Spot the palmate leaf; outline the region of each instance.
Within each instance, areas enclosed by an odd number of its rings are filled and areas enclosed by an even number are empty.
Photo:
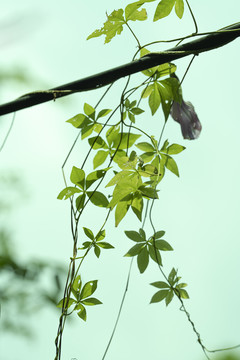
[[[66,187],[66,188],[62,190],[59,194],[57,198],[58,199],[62,200],[63,199],[65,200],[69,198],[75,194],[76,193],[80,193],[81,191],[81,190],[75,187]]]
[[[103,164],[107,158],[107,157],[109,153],[108,151],[103,150],[99,150],[95,156],[93,160],[94,169],[95,169],[99,166]]]
[[[109,203],[109,202],[105,195],[102,193],[98,191],[89,191],[86,193],[89,198],[90,202],[96,206],[101,207],[107,207]]]
[[[138,10],[137,9],[142,6],[142,3],[138,1],[139,2],[132,3],[126,6],[125,11],[125,20],[127,21],[131,20],[134,21],[138,20],[142,21],[147,19],[147,14],[146,9]]]
[[[144,240],[138,232],[134,231],[125,231],[126,236],[132,240],[136,242],[142,242]]]

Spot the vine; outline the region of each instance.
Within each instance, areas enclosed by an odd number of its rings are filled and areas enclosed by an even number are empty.
[[[164,301],[167,307],[175,296],[180,301],[180,310],[184,312],[192,328],[203,351],[209,360],[207,352],[214,352],[219,350],[208,350],[203,343],[194,323],[185,306],[185,300],[189,298],[186,288],[187,284],[182,282],[177,270],[173,266],[169,274],[164,273],[163,258],[164,251],[173,251],[172,247],[163,237],[166,233],[154,224],[152,213],[158,198],[159,186],[167,170],[179,177],[179,170],[174,157],[185,150],[184,146],[163,140],[164,130],[170,116],[180,124],[183,137],[192,140],[197,138],[201,131],[201,124],[192,104],[183,100],[180,81],[176,75],[176,66],[171,62],[142,71],[147,78],[138,85],[130,88],[131,75],[127,79],[118,104],[114,109],[98,109],[101,102],[111,89],[111,85],[95,106],[85,103],[82,112],[66,121],[80,131],[63,164],[63,172],[65,187],[58,195],[58,199],[70,200],[71,212],[71,227],[73,242],[73,251],[70,261],[63,297],[58,304],[61,312],[57,334],[55,341],[56,351],[55,360],[61,360],[62,338],[67,318],[75,312],[81,320],[87,321],[87,306],[101,305],[101,300],[92,296],[97,290],[98,280],[90,280],[83,284],[80,272],[83,263],[92,250],[98,259],[102,250],[114,249],[113,245],[106,241],[107,236],[106,225],[110,217],[114,212],[116,228],[131,209],[141,224],[140,229],[125,230],[125,236],[135,243],[126,253],[124,257],[136,258],[139,272],[144,274],[150,261],[156,263],[161,275],[160,279],[149,284],[157,289],[149,302],[156,303]],[[102,28],[96,30],[86,39],[105,36],[105,43],[109,43],[116,35],[120,35],[126,26],[137,43],[138,50],[133,58],[146,56],[151,52],[146,48],[157,42],[150,43],[143,46],[129,23],[133,21],[147,21],[147,10],[141,6],[156,0],[147,0],[130,3],[123,9],[114,10],[108,17]],[[163,115],[163,124],[157,139],[137,125],[138,118],[146,112],[140,107],[144,99],[148,99],[149,108],[152,116],[161,108]],[[70,175],[71,185],[68,185],[64,171],[65,165],[79,137],[88,140],[89,150],[81,166],[73,166]],[[80,222],[83,214],[90,203],[105,211],[105,218],[101,227],[95,233]],[[182,18],[184,11],[184,0],[161,0],[156,8],[153,21],[157,21],[169,15],[174,7],[177,17]],[[102,359],[105,358],[115,332],[128,287],[132,265],[131,261],[127,282],[114,328]],[[197,23],[187,0],[186,3],[195,26],[195,33],[182,38],[168,41],[182,40],[198,34]],[[94,151],[92,172],[86,174],[85,165]],[[147,235],[144,229],[147,220],[151,223],[152,232]],[[79,243],[79,229],[80,223],[86,238]],[[108,196],[103,192],[103,184],[108,191],[112,190]],[[194,56],[185,73],[184,78],[194,58]],[[112,177],[106,181],[111,173]]]

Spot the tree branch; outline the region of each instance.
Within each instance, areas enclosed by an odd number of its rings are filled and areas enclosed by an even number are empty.
[[[61,97],[77,92],[81,92],[96,89],[112,83],[121,78],[141,71],[164,63],[173,61],[189,55],[197,55],[203,52],[212,50],[225,45],[240,36],[240,23],[236,23],[193,41],[171,48],[167,51],[150,53],[137,60],[131,62],[97,74],[45,91],[38,91],[27,94],[24,95],[11,102],[0,105],[0,115],[4,115],[10,113],[29,107]]]

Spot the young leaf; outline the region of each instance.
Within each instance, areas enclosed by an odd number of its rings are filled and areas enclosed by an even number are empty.
[[[161,98],[160,96],[158,83],[154,82],[154,87],[152,92],[151,93],[149,97],[149,106],[151,110],[152,115],[154,115],[159,107],[161,102]]]
[[[165,152],[170,155],[177,154],[181,152],[186,149],[185,147],[177,144],[173,144],[169,146],[166,150],[167,151],[162,151]]]
[[[93,183],[101,178],[105,175],[107,170],[109,170],[109,168],[104,168],[106,169],[98,170],[97,170],[88,174],[88,176],[86,178],[86,189],[88,189]]]
[[[76,193],[80,193],[81,192],[80,189],[73,187],[67,187],[61,191],[58,196],[57,199],[61,199],[61,201],[64,197],[65,200],[72,196]]]
[[[155,12],[153,21],[156,21],[167,16],[171,13],[172,10],[176,0],[161,0],[157,7]]]
[[[174,280],[177,274],[176,270],[173,268],[172,268],[171,272],[169,274],[168,279],[169,283],[173,286],[174,284]]]
[[[121,221],[125,216],[128,210],[130,205],[129,206],[129,201],[125,201],[123,200],[119,202],[118,202],[116,207],[115,214],[115,226],[117,227]]]
[[[114,37],[118,34],[122,34],[121,33],[123,29],[123,25],[125,22],[123,15],[123,9],[118,9],[120,10],[114,10],[111,14],[107,16],[107,20],[104,24],[104,26],[100,29],[95,30],[94,32],[87,37],[87,40],[92,38],[102,36],[100,35],[105,35],[105,43],[107,43],[111,41],[113,37]]]
[[[184,11],[184,4],[183,0],[176,0],[175,9],[176,15],[181,19],[183,15]]]
[[[108,151],[100,150],[99,150],[95,156],[93,160],[94,169],[96,169],[96,168],[104,163],[109,153]]]
[[[93,121],[95,118],[95,109],[90,105],[86,103],[84,105],[84,110],[85,114],[91,118]]]
[[[81,128],[89,123],[89,121],[85,115],[80,113],[80,114],[77,115],[66,121],[67,122],[71,123],[74,127],[79,128]]]
[[[148,265],[149,261],[149,254],[145,245],[142,250],[140,252],[137,257],[137,262],[140,273],[143,273],[146,269]]]
[[[93,294],[95,291],[97,287],[97,282],[99,281],[95,280],[94,281],[90,281],[88,282],[84,285],[80,295],[80,298],[81,300],[86,298]]]
[[[82,283],[80,275],[78,275],[74,280],[72,287],[72,290],[76,290],[74,291],[79,292],[81,289]]]
[[[139,191],[135,192],[133,196],[133,200],[131,206],[131,207],[133,211],[140,221],[142,220],[142,219],[143,201],[141,193]]]
[[[76,185],[80,187],[83,191],[84,187],[85,179],[85,174],[84,170],[78,168],[74,166],[73,166],[70,177],[71,182]]]
[[[138,10],[137,9],[143,4],[140,2],[135,2],[126,6],[125,11],[125,17],[126,21],[132,20],[133,21],[139,20],[142,21],[147,19],[147,14],[146,9]]]
[[[152,144],[146,142],[142,142],[135,145],[135,146],[141,150],[147,152],[155,152],[155,150],[153,146],[152,145]]]

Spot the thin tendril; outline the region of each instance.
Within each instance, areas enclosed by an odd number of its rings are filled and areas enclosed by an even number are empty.
[[[15,121],[16,111],[13,115],[11,122],[11,123],[7,132],[1,146],[0,147],[0,152],[2,151],[4,146],[5,146],[7,140],[13,127],[14,121]]]

